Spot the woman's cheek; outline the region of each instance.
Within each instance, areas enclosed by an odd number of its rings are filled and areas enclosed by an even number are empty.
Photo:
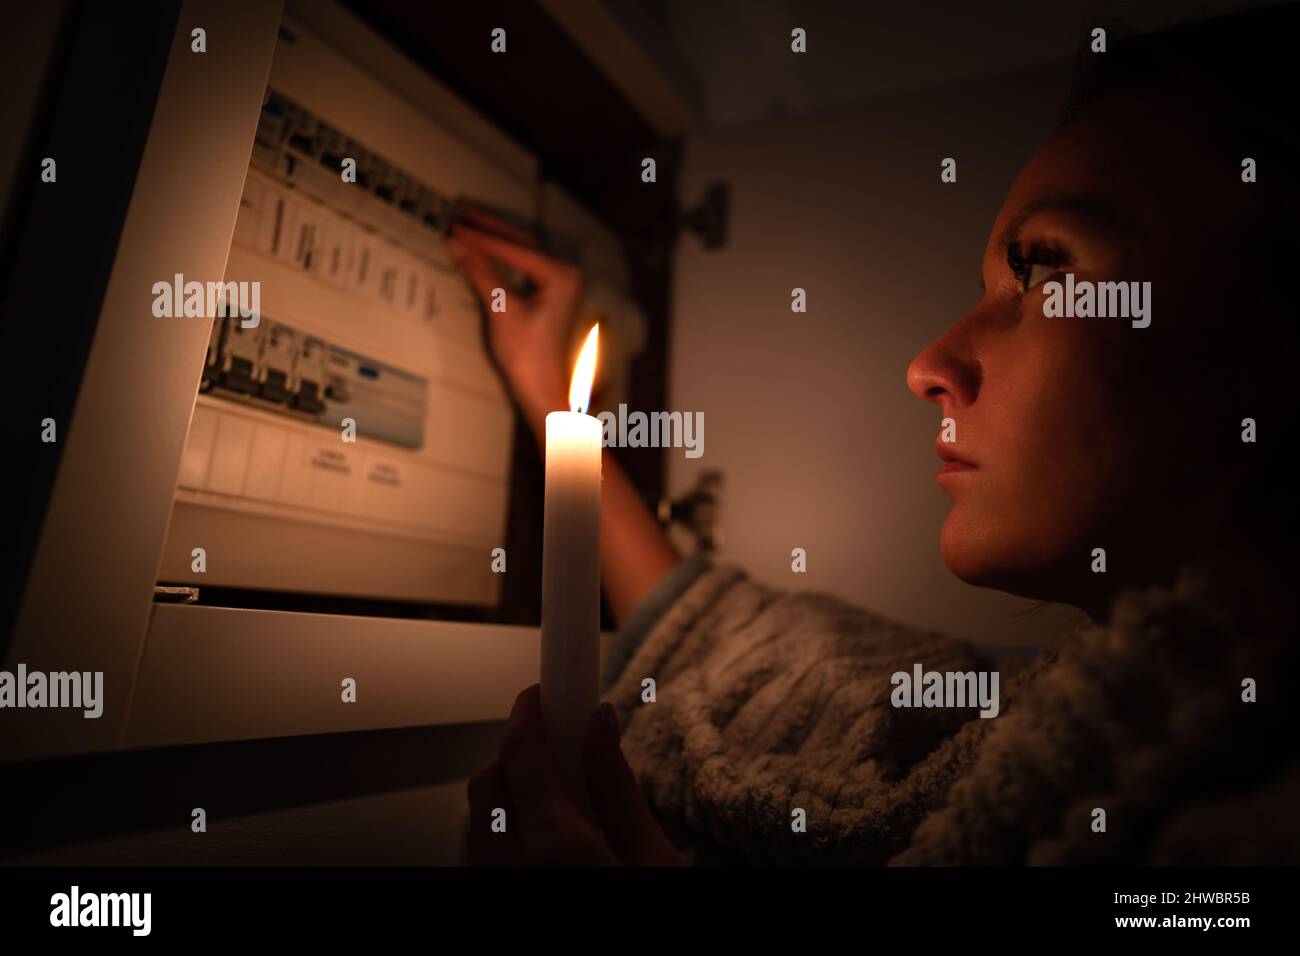
[[[1096,378],[1088,370],[1088,346],[1065,329],[1025,324],[1001,355],[988,355],[970,453],[981,465],[956,502],[947,544],[954,553],[965,550],[968,563],[979,563],[988,575],[1006,573],[1018,576],[1067,559],[1096,520],[1099,499],[1105,499],[1098,482],[1105,454],[1096,447],[1104,432],[1094,415],[1099,410],[1091,387]],[[974,551],[985,552],[974,562]]]

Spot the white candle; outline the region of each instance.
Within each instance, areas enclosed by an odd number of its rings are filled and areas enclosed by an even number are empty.
[[[595,368],[598,326],[592,326],[574,370],[569,397],[571,411],[548,413],[546,422],[545,497],[544,509],[540,699],[549,744],[565,782],[581,806],[587,808],[581,758],[587,723],[599,704],[599,627],[600,605],[599,556],[602,426],[598,419],[586,414]]]

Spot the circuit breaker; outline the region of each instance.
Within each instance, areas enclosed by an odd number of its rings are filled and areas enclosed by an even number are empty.
[[[514,414],[484,350],[477,299],[444,250],[446,217],[452,201],[482,192],[493,205],[529,215],[537,184],[513,181],[462,143],[454,153],[445,146],[449,134],[393,93],[377,98],[373,78],[303,30],[292,28],[281,36],[254,144],[224,281],[259,283],[261,314],[254,324],[234,314],[215,319],[180,471],[160,579],[179,583],[441,603],[492,604],[498,596],[499,578],[490,571],[489,552],[504,544]],[[348,82],[370,95],[337,96]]]

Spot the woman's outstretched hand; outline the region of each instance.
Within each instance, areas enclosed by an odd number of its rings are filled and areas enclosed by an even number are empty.
[[[490,345],[517,401],[531,420],[538,414],[567,406],[568,381],[565,369],[570,332],[582,297],[582,273],[577,267],[550,258],[531,248],[469,228],[457,226],[448,242],[449,253],[464,272],[487,310]],[[506,285],[489,260],[496,260],[531,276],[537,290],[529,297],[505,290],[504,311],[493,311],[494,291]]]
[[[568,409],[570,335],[582,295],[582,274],[576,267],[550,258],[523,244],[528,238],[520,234],[518,243],[491,235],[479,229],[456,226],[447,247],[487,309],[489,343],[513,396],[539,447],[544,448],[548,413]],[[602,459],[600,559],[602,586],[619,623],[681,559],[612,454]],[[537,290],[531,297],[505,292],[505,312],[493,312],[494,289],[506,288],[491,259],[530,275]],[[476,219],[499,231],[509,231],[481,214]]]
[[[558,769],[547,746],[538,685],[533,685],[517,696],[497,758],[469,780],[470,819],[465,862],[469,865],[685,865],[685,857],[670,843],[655,820],[620,749],[618,720],[610,704],[604,704],[590,719],[582,757],[589,798],[599,826],[589,821],[563,786]],[[505,832],[496,832],[492,824],[504,810]]]

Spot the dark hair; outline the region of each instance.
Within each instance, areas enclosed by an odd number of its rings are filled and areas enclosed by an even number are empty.
[[[1130,90],[1157,89],[1170,104],[1197,114],[1219,127],[1219,142],[1229,133],[1235,145],[1265,146],[1295,155],[1300,149],[1300,136],[1296,125],[1293,68],[1296,41],[1300,34],[1300,3],[1256,9],[1197,22],[1188,22],[1154,33],[1109,34],[1106,53],[1085,52],[1079,60],[1073,89],[1064,114],[1067,122],[1106,96]]]
[[[1300,322],[1295,314],[1296,265],[1300,258],[1300,133],[1297,129],[1293,74],[1296,42],[1300,35],[1300,4],[1285,4],[1189,23],[1154,33],[1108,31],[1106,53],[1094,53],[1085,46],[1063,117],[1063,126],[1112,97],[1128,93],[1150,95],[1202,134],[1198,138],[1207,153],[1224,158],[1226,188],[1235,181],[1245,156],[1256,160],[1257,181],[1242,188],[1242,208],[1248,231],[1207,221],[1207,228],[1220,227],[1234,266],[1247,271],[1241,285],[1255,301],[1216,321],[1201,343],[1208,356],[1206,382],[1222,399],[1222,420],[1204,424],[1219,436],[1243,417],[1257,417],[1260,433],[1257,445],[1228,441],[1250,464],[1249,499],[1239,508],[1240,518],[1257,532],[1256,545],[1269,562],[1281,555],[1283,565],[1294,566],[1300,514],[1286,464],[1290,429],[1286,421],[1294,398],[1293,370],[1287,368],[1300,352]]]

